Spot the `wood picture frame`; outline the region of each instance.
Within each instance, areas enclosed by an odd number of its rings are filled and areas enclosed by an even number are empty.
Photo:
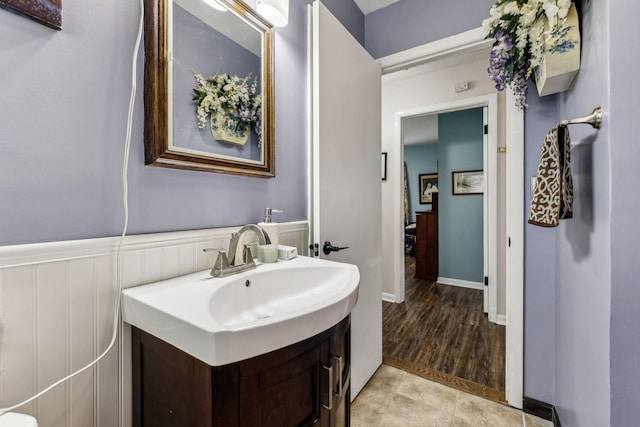
[[[8,10],[31,19],[41,24],[56,30],[62,30],[62,0],[0,0],[0,8]]]
[[[419,194],[420,204],[431,204],[433,201],[432,193],[438,192],[438,173],[431,173],[429,174],[419,174]]]
[[[484,194],[484,170],[476,170],[474,171],[456,171],[452,172],[452,195],[473,195]]]
[[[174,137],[174,99],[190,99],[193,95],[191,88],[174,95],[173,66],[177,60],[176,54],[170,42],[173,38],[173,14],[174,0],[144,0],[144,46],[145,52],[144,83],[144,130],[145,164],[151,166],[266,178],[275,177],[275,113],[274,78],[274,44],[275,32],[272,25],[241,0],[215,0],[227,9],[224,21],[228,22],[235,18],[249,29],[257,31],[261,36],[261,79],[262,111],[261,142],[255,147],[259,153],[256,159],[248,158],[242,153],[243,149],[232,146],[224,148],[227,152],[216,151],[222,145],[218,145],[210,150],[192,149]],[[196,104],[193,102],[193,117],[188,132],[208,132],[208,130],[197,129],[195,112]],[[199,70],[205,75],[210,75],[213,71]],[[211,138],[212,146],[218,142]]]

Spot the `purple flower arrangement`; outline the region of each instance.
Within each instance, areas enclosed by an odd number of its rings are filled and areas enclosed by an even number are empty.
[[[490,11],[490,18],[483,21],[483,26],[488,32],[487,38],[492,38],[494,42],[490,54],[488,72],[497,90],[502,91],[508,86],[515,96],[517,108],[521,110],[526,107],[527,87],[527,82],[535,68],[541,64],[546,45],[553,48],[561,42],[561,29],[565,22],[571,4],[570,0],[498,0],[492,7]]]

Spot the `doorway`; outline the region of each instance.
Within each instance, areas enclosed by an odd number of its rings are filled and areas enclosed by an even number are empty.
[[[498,278],[495,272],[499,260],[496,251],[496,229],[504,229],[504,220],[498,221],[496,201],[504,201],[504,192],[499,192],[496,165],[504,167],[497,158],[495,127],[490,138],[488,104],[495,110],[497,103],[495,94],[484,101],[485,105],[401,117],[405,175],[403,200],[405,233],[403,304],[383,302],[383,353],[387,364],[406,370],[493,400],[505,401],[505,326],[496,324],[485,314],[491,305],[493,320],[496,316]],[[425,178],[436,192],[425,190],[429,197],[422,193]],[[496,111],[492,111],[492,122],[496,122]]]
[[[382,185],[383,213],[383,241],[389,243],[383,246],[383,301],[403,302],[404,260],[402,196],[399,183],[402,179],[401,144],[401,122],[403,117],[445,110],[452,110],[469,107],[470,102],[477,106],[486,105],[488,97],[496,95],[495,88],[486,80],[486,58],[491,47],[485,43],[483,30],[477,29],[440,41],[435,42],[378,60],[383,67],[382,112],[382,151],[387,152],[389,160],[388,179]],[[505,290],[504,300],[505,312],[503,320],[506,325],[505,377],[505,397],[510,406],[522,407],[523,363],[523,312],[524,206],[523,135],[524,125],[522,112],[516,110],[513,95],[506,91],[498,97],[500,113],[495,123],[489,122],[489,127],[500,130],[500,140],[504,150],[506,186],[505,197],[508,208],[505,214],[506,229],[502,241],[506,247]],[[458,82],[469,82],[469,93],[457,93],[453,89]]]

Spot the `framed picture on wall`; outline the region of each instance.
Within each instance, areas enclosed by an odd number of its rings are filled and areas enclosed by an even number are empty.
[[[484,190],[484,174],[482,170],[476,171],[462,171],[452,172],[452,195],[462,195],[483,194]]]
[[[0,8],[10,10],[20,15],[25,16],[56,30],[62,30],[62,0],[0,0]]]
[[[430,174],[420,174],[419,177],[420,201],[420,204],[431,204],[433,200],[432,194],[438,192],[438,173],[432,173]]]

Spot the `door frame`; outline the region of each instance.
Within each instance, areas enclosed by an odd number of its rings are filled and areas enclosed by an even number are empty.
[[[524,132],[524,114],[516,108],[514,96],[506,90],[505,138],[507,150],[506,167],[506,234],[508,241],[506,253],[506,354],[505,377],[505,398],[510,405],[517,408],[522,408],[523,387],[523,358],[524,336],[523,326],[524,310]],[[447,60],[487,49],[491,42],[485,39],[486,31],[480,27],[460,34],[379,59],[384,74],[439,60]],[[403,230],[399,222],[393,243],[394,254],[398,255],[394,261],[395,271],[393,276],[395,293],[398,291],[398,283],[404,283],[403,264],[397,258],[404,253],[402,242]],[[396,147],[403,142],[398,135],[399,117],[396,117],[396,129],[394,143]],[[389,295],[384,294],[382,299],[389,300]],[[394,295],[396,303],[403,300]]]
[[[484,275],[489,278],[485,298],[489,320],[497,323],[497,230],[498,226],[497,201],[498,109],[498,97],[496,93],[463,99],[456,101],[425,106],[395,113],[395,144],[403,148],[402,120],[410,117],[451,112],[484,107],[488,110],[486,119],[482,121],[488,125],[488,134],[483,135],[483,163],[485,174],[485,191],[483,197],[483,257]],[[395,302],[404,302],[405,288],[404,248],[395,254],[399,258],[396,262],[399,267],[398,277],[402,277],[402,280],[396,280],[394,285],[395,293]],[[404,163],[404,149],[399,149],[398,166],[401,170]],[[404,202],[402,198],[399,208],[401,217],[404,211]],[[403,180],[399,184],[403,186]],[[403,237],[399,241],[404,242]]]

